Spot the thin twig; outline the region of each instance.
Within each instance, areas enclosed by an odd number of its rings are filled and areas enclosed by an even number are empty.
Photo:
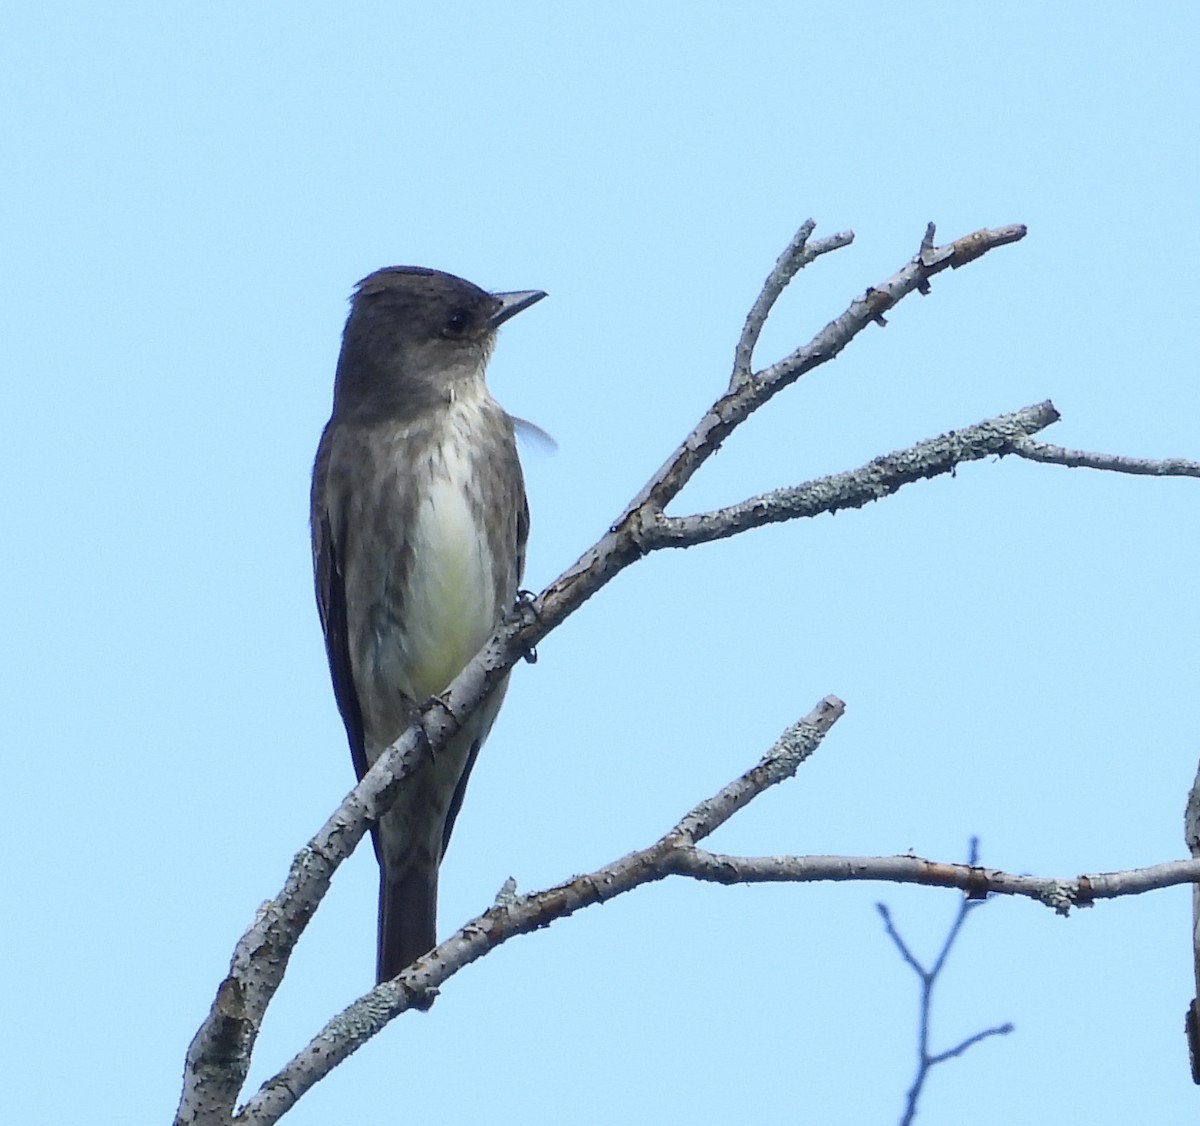
[[[933,1067],[961,1055],[972,1046],[992,1036],[1006,1035],[1014,1031],[1011,1023],[990,1027],[967,1038],[954,1047],[938,1053],[930,1053],[929,1044],[933,990],[969,914],[985,901],[977,898],[964,897],[932,966],[927,970],[913,954],[898,932],[887,906],[877,902],[876,907],[884,921],[886,932],[921,983],[918,1029],[917,1069],[906,1098],[905,1109],[900,1126],[910,1126],[916,1114],[918,1100]],[[977,869],[978,853],[978,838],[972,838],[968,850],[968,868]]]
[[[1014,442],[1011,452],[1029,460],[1075,468],[1079,467],[1137,475],[1156,476],[1179,476],[1200,477],[1200,462],[1182,458],[1144,459],[1070,449],[1025,437]]]
[[[973,1045],[992,1036],[1011,1034],[1016,1028],[1010,1021],[1003,1024],[985,1029],[967,1038],[957,1046],[937,1054],[930,1058],[931,1065],[940,1063],[958,1056],[962,1054]]]
[[[745,419],[802,376],[837,357],[869,325],[884,323],[883,314],[914,292],[929,293],[931,277],[948,268],[956,268],[992,249],[1024,238],[1027,229],[1022,224],[978,231],[928,253],[924,247],[901,269],[851,302],[847,309],[818,332],[810,341],[719,398],[657,473],[653,475],[613,528],[665,509],[695,473]]]
[[[732,391],[751,377],[754,350],[768,317],[780,295],[798,271],[820,256],[850,244],[854,238],[853,231],[846,231],[810,244],[809,239],[815,229],[815,221],[810,218],[802,225],[779,257],[748,314],[736,348],[733,369],[728,389]]]
[[[890,909],[883,903],[876,903],[876,907],[883,920],[886,932],[897,948],[902,958],[918,976],[922,978],[926,977],[926,972],[916,957],[911,951],[895,926],[890,913]]]

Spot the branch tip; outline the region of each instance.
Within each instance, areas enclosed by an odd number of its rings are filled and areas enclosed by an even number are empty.
[[[1200,462],[1182,458],[1145,459],[1070,449],[1024,436],[1013,441],[1011,453],[1031,461],[1073,468],[1084,468],[1135,475],[1166,477],[1200,477]]]
[[[852,230],[817,239],[811,218],[799,227],[764,282],[738,339],[729,387],[607,533],[542,594],[532,621],[507,623],[421,718],[421,728],[401,737],[343,803],[294,864],[279,895],[256,918],[236,949],[232,968],[190,1053],[181,1113],[213,1093],[232,1110],[266,1006],[280,983],[288,956],[340,865],[404,776],[421,766],[518,659],[630,563],[658,547],[704,542],[769,522],[864,505],[916,480],[955,470],[962,461],[1010,453],[1042,461],[1082,458],[1077,464],[1126,472],[1200,476],[1200,462],[1138,462],[1053,448],[1030,437],[1059,417],[1049,402],[874,460],[850,483],[846,474],[751,498],[746,505],[681,519],[667,518],[663,512],[699,468],[741,423],[799,377],[835,358],[870,323],[886,327],[889,310],[910,293],[930,294],[933,274],[973,262],[991,249],[1018,241],[1027,234],[1024,225],[982,229],[938,248],[935,224],[929,222],[916,257],[865,293],[792,354],[752,375],[753,354],[773,305],[798,271],[818,257],[852,243]],[[1058,881],[979,868],[974,841],[967,865],[938,864],[915,857],[734,857],[704,852],[695,845],[761,793],[794,774],[844,712],[845,704],[832,695],[782,733],[760,762],[688,814],[666,838],[589,874],[541,892],[517,896],[515,882],[507,881],[491,907],[395,980],[371,991],[334,1020],[353,1033],[344,1043],[321,1035],[248,1102],[241,1121],[270,1124],[286,1109],[275,1097],[283,1091],[289,1104],[399,1013],[435,995],[438,984],[500,943],[640,885],[673,874],[729,882],[875,879],[959,888],[965,892],[956,926],[978,902],[971,895],[1020,894],[1046,902],[1064,914],[1074,905],[1200,879],[1200,859]],[[876,906],[895,943],[921,973],[882,903]],[[212,1084],[199,1065],[210,1065],[219,1053],[223,1075]],[[952,1051],[1012,1029],[1006,1025],[984,1031]]]
[[[809,218],[802,224],[778,258],[747,315],[735,352],[733,368],[728,388],[731,392],[751,380],[754,351],[765,324],[777,300],[798,271],[820,256],[849,244],[853,239],[853,232],[842,232],[814,243],[809,243],[816,226],[815,220]]]

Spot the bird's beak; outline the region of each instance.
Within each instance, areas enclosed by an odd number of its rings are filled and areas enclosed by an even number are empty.
[[[513,316],[539,301],[548,295],[543,291],[534,290],[492,294],[500,302],[500,306],[490,319],[490,328],[495,329]]]

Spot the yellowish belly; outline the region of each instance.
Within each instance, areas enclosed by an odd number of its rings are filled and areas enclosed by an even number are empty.
[[[487,539],[472,513],[462,478],[447,465],[448,472],[434,480],[416,516],[411,569],[408,578],[404,613],[411,694],[418,701],[445,689],[492,633],[499,618]]]

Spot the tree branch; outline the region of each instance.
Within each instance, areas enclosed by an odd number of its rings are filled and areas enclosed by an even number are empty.
[[[821,255],[848,245],[854,240],[853,231],[846,231],[811,244],[808,240],[815,229],[815,221],[810,218],[804,223],[779,257],[748,314],[735,353],[734,365],[728,389],[731,393],[750,378],[754,350],[774,304],[797,272]]]
[[[771,787],[793,776],[845,711],[837,697],[825,697],[807,717],[785,730],[759,763],[711,797],[695,806],[656,842],[592,872],[540,892],[518,895],[509,881],[491,909],[466,924],[396,978],[373,988],[328,1022],[304,1049],[261,1087],[236,1116],[235,1122],[265,1126],[275,1123],[310,1088],[405,1010],[427,1006],[439,987],[454,974],[513,937],[540,929],[585,908],[673,875],[723,883],[794,882],[865,880],[961,888],[968,896],[932,970],[926,971],[897,935],[884,906],[879,908],[902,955],[923,980],[937,976],[967,911],[989,893],[1021,895],[1042,902],[1065,916],[1070,907],[1200,880],[1200,860],[1176,861],[1149,868],[1081,876],[1069,879],[1012,874],[971,864],[942,863],[913,856],[881,857],[823,856],[737,857],[710,853],[694,845]],[[960,1053],[979,1039],[1006,1031],[1006,1025],[971,1038],[935,1060]]]
[[[660,517],[643,532],[642,545],[646,551],[662,547],[686,547],[730,536],[768,524],[859,507],[891,495],[905,485],[955,471],[959,463],[1012,453],[1025,436],[1054,423],[1061,416],[1048,400],[920,443],[906,449],[874,459],[860,468],[762,494],[724,508],[684,517]]]
[[[983,1030],[967,1038],[954,1048],[949,1049],[930,1057],[931,1065],[944,1062],[949,1059],[957,1057],[974,1045],[992,1036],[1011,1034],[1014,1030],[1014,1026],[1010,1021],[1006,1023]]]
[[[291,950],[327,889],[333,873],[392,802],[403,780],[417,770],[457,732],[513,664],[626,567],[651,550],[728,535],[763,523],[865,503],[914,480],[952,470],[958,460],[1017,451],[1017,444],[1058,417],[1051,404],[1040,404],[880,459],[858,471],[746,501],[747,511],[728,510],[675,520],[664,517],[664,509],[737,426],[800,376],[836,357],[868,324],[887,324],[883,314],[912,292],[929,293],[929,279],[946,268],[957,268],[1026,235],[1023,225],[980,231],[937,248],[931,223],[914,258],[889,278],[867,290],[801,348],[751,376],[748,368],[763,322],[791,277],[809,260],[850,242],[849,233],[812,243],[807,223],[781,257],[750,312],[738,346],[732,383],[603,537],[531,604],[520,606],[442,695],[424,704],[412,727],[385,752],[293,862],[281,892],[263,906],[235,949],[230,968],[188,1053],[178,1124],[228,1123],[265,1010],[282,980]],[[713,856],[681,843],[697,841],[759,791],[740,780],[710,808],[698,808],[676,828],[678,837],[587,877],[487,913],[476,932],[465,928],[412,970],[369,994],[329,1026],[350,1045],[345,1051],[326,1040],[314,1041],[313,1054],[353,1051],[371,1032],[405,1008],[428,1004],[432,989],[447,975],[428,967],[473,960],[499,941],[642,882],[674,872],[709,879],[734,870],[761,873],[747,878],[797,878],[763,874],[762,864],[812,862],[813,858],[738,860]],[[964,877],[948,865],[930,865],[919,879],[910,869],[881,877],[959,887]],[[894,862],[823,858],[860,872],[800,878],[882,878],[861,867]],[[1063,902],[1080,902],[1097,896],[1094,888],[1084,897],[1062,890]],[[258,1114],[266,1097],[262,1092],[248,1105]],[[270,1093],[273,1100],[289,1085],[282,1079]]]
[[[916,1073],[907,1095],[905,1111],[900,1126],[909,1126],[915,1117],[919,1097],[933,1067],[961,1055],[971,1047],[989,1037],[1009,1034],[1014,1030],[1011,1023],[991,1027],[966,1038],[953,1048],[937,1053],[929,1052],[933,990],[969,913],[983,904],[982,898],[964,897],[932,967],[927,970],[912,953],[900,935],[885,904],[877,902],[876,907],[884,921],[886,932],[921,983],[918,1029],[918,1056]],[[978,860],[978,838],[972,838],[969,847],[968,867],[975,868]]]
[[[737,426],[781,391],[811,370],[835,358],[862,331],[872,323],[886,325],[884,314],[914,291],[929,294],[931,277],[947,268],[958,268],[996,248],[1022,239],[1027,231],[1023,225],[981,230],[940,248],[932,245],[933,227],[930,223],[917,255],[891,277],[868,289],[802,347],[745,380],[719,398],[628,507],[616,526],[621,526],[637,513],[662,511]],[[772,283],[774,272],[763,287],[765,295]],[[761,293],[756,306],[766,298]]]
[[[390,803],[388,798],[399,784],[430,758],[430,745],[414,727],[393,745],[392,770],[369,786],[359,783],[293,860],[280,893],[260,907],[253,922],[236,945],[229,971],[219,987],[213,1006],[189,1046],[185,1061],[184,1085],[175,1124],[228,1122],[249,1069],[252,1051],[266,1008],[281,982],[292,950],[330,885],[332,875]]]
[[[327,888],[332,875],[365,834],[367,825],[387,809],[400,783],[453,735],[511,666],[619,572],[646,552],[638,543],[637,530],[677,494],[695,470],[737,425],[799,375],[835,356],[886,307],[926,284],[933,273],[963,261],[1023,234],[1024,227],[975,234],[939,250],[927,238],[916,258],[892,277],[868,291],[802,349],[718,400],[664,467],[607,533],[535,601],[503,626],[442,696],[423,707],[416,725],[384,753],[318,833],[295,858],[281,892],[262,909],[235,949],[229,973],[220,985],[211,1010],[189,1048],[178,1124],[219,1120],[222,1108],[231,1112],[248,1071],[251,1051],[265,1010],[283,978],[289,954]],[[775,287],[781,288],[806,257],[795,239],[765,286],[756,308],[769,309]],[[808,246],[809,258],[829,248],[847,236]],[[742,333],[747,347],[753,347],[755,329]]]
[[[835,697],[826,697],[803,719],[786,729],[760,762],[714,796],[693,808],[657,842],[590,873],[538,893],[520,896],[507,884],[494,907],[465,925],[396,978],[375,987],[332,1019],[302,1051],[256,1093],[235,1117],[236,1122],[262,1126],[274,1123],[311,1087],[399,1015],[409,1009],[426,1005],[444,981],[510,938],[539,929],[573,913],[674,873],[673,857],[691,848],[691,842],[705,837],[761,793],[794,775],[845,711],[843,703]]]
[[[1074,468],[1081,467],[1136,475],[1200,477],[1200,462],[1180,458],[1158,459],[1142,459],[1070,449],[1028,438],[1014,440],[1011,452],[1029,460]]]
[[[826,855],[798,856],[736,857],[695,849],[677,859],[675,871],[699,879],[725,884],[785,882],[848,881],[872,881],[958,888],[975,899],[991,894],[1017,895],[1037,900],[1065,917],[1073,907],[1089,907],[1097,900],[1115,898],[1200,881],[1200,859],[1171,861],[1150,867],[1061,878],[1013,874],[995,869],[936,861],[911,855],[870,857]]]

